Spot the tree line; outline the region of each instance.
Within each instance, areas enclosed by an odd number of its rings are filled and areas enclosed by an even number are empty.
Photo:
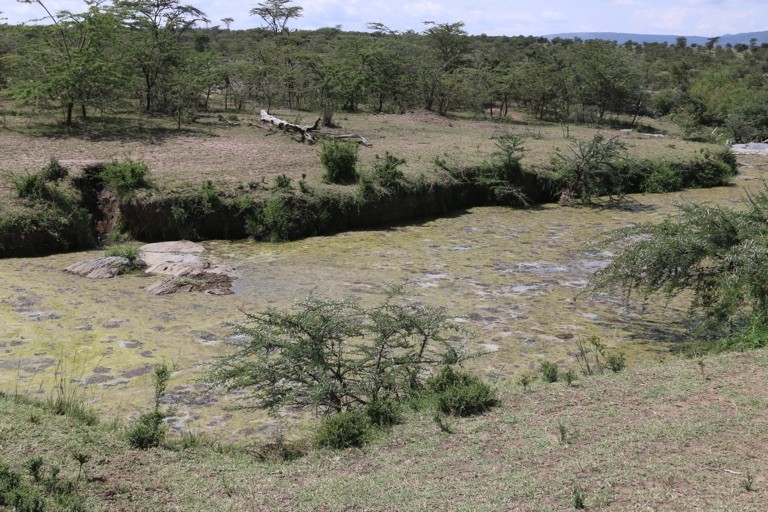
[[[28,108],[57,109],[67,125],[78,117],[86,119],[92,111],[107,112],[141,109],[149,113],[173,116],[180,126],[199,111],[281,107],[322,112],[325,124],[332,124],[334,114],[341,111],[396,112],[422,108],[442,114],[454,111],[470,111],[503,118],[512,110],[523,110],[538,119],[559,122],[566,128],[573,122],[601,123],[619,116],[633,124],[641,116],[670,116],[680,123],[688,137],[705,137],[714,126],[738,141],[768,138],[768,96],[765,73],[768,69],[768,45],[718,45],[716,38],[699,47],[679,38],[676,44],[628,42],[622,45],[600,40],[468,35],[461,21],[450,23],[426,22],[421,30],[398,32],[378,23],[369,23],[369,32],[344,32],[340,27],[291,31],[289,21],[301,15],[301,8],[286,0],[270,0],[256,5],[250,12],[264,21],[262,29],[228,30],[232,17],[220,20],[228,27],[214,26],[202,10],[175,0],[114,0],[111,4],[84,0],[83,12],[50,11],[41,0],[24,0],[37,5],[47,25],[0,25],[0,92]]]

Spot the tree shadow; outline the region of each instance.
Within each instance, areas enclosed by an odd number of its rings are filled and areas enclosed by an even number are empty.
[[[130,118],[115,116],[101,116],[82,121],[77,121],[69,126],[63,123],[51,123],[39,122],[33,123],[24,128],[16,128],[12,130],[22,133],[53,139],[79,139],[91,142],[141,142],[149,144],[160,144],[179,137],[215,137],[219,136],[207,129],[184,127],[180,129],[163,125],[161,120],[147,117]]]

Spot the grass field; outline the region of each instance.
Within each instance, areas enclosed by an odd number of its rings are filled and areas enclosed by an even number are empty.
[[[70,129],[38,118],[7,116],[0,130],[0,172],[6,175],[3,185],[8,195],[8,173],[34,172],[55,157],[75,171],[84,165],[112,160],[130,158],[146,162],[156,185],[169,191],[211,180],[227,192],[263,179],[270,184],[276,175],[285,174],[297,181],[305,173],[309,184],[320,185],[323,171],[318,155],[319,145],[299,144],[289,136],[258,127],[258,114],[239,115],[234,125],[219,121],[214,115],[176,131],[172,121],[129,115],[118,118],[94,118],[82,126]],[[568,152],[568,140],[564,139],[561,127],[556,124],[509,122],[442,117],[430,112],[417,112],[401,115],[345,114],[335,119],[342,127],[332,130],[337,133],[359,133],[373,143],[371,148],[361,147],[359,169],[370,169],[376,158],[388,152],[406,160],[405,174],[413,178],[423,174],[429,179],[436,173],[435,158],[439,157],[458,167],[476,165],[485,161],[496,148],[495,139],[506,132],[522,136],[527,150],[522,164],[539,169],[548,166],[556,151]],[[675,125],[653,121],[653,128],[669,133],[669,137],[657,137],[642,133],[574,126],[570,128],[573,139],[588,139],[598,132],[619,138],[626,143],[631,157],[667,159],[671,161],[688,160],[710,145],[684,141],[677,136]],[[273,114],[293,122],[312,123],[312,114],[276,110]]]
[[[433,510],[470,511],[521,510],[574,510],[576,488],[587,510],[762,511],[768,507],[768,446],[764,441],[768,426],[765,384],[768,377],[768,350],[638,366],[621,373],[579,379],[575,385],[535,383],[527,393],[510,381],[500,389],[501,405],[486,415],[472,419],[452,420],[453,434],[441,432],[427,413],[411,413],[391,433],[363,450],[316,451],[294,462],[260,462],[251,454],[203,439],[201,445],[185,448],[179,446],[142,451],[130,450],[119,432],[108,426],[90,427],[68,417],[52,415],[40,407],[0,397],[0,461],[25,475],[25,461],[42,456],[44,472],[54,464],[62,469],[59,478],[75,482],[74,493],[92,510],[329,511],[372,510],[380,511]],[[88,455],[82,471],[73,454]]]

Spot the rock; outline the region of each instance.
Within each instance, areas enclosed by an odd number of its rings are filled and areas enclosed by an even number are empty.
[[[200,256],[206,249],[201,245],[186,240],[176,242],[164,242],[144,245],[140,248],[141,259],[147,266],[145,274],[167,276],[173,279],[158,281],[144,288],[146,292],[156,295],[162,295],[180,292],[200,291],[210,295],[220,295],[231,294],[231,289],[232,280],[236,278],[235,270],[231,267],[219,265],[214,265]]]
[[[81,262],[71,265],[65,269],[66,272],[88,278],[93,279],[103,279],[112,278],[123,273],[125,268],[130,265],[130,261],[126,258],[117,256],[111,256],[88,261]]]

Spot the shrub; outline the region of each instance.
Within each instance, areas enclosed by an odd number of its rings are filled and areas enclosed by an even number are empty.
[[[161,445],[165,439],[167,428],[163,421],[170,415],[167,411],[161,409],[161,401],[165,394],[172,371],[165,363],[156,366],[153,373],[154,395],[154,405],[152,410],[141,414],[137,420],[126,430],[126,437],[130,446],[137,449],[147,449]]]
[[[553,383],[559,381],[559,370],[558,366],[554,363],[545,360],[541,363],[540,367],[540,371],[544,380],[549,383]]]
[[[608,354],[606,357],[606,365],[611,371],[615,372],[619,372],[623,371],[626,367],[626,359],[624,353],[619,353],[617,354]]]
[[[745,208],[740,210],[703,204],[687,204],[680,206],[677,214],[657,224],[646,224],[613,231],[603,239],[603,246],[621,244],[622,249],[609,265],[595,274],[593,278],[594,290],[620,287],[628,295],[637,291],[644,299],[657,292],[671,297],[684,292],[691,292],[692,308],[702,312],[703,327],[711,332],[742,327],[751,316],[763,324],[768,317],[768,208],[768,195],[764,192],[749,197]]]
[[[581,141],[574,142],[570,147],[570,155],[557,152],[554,162],[558,179],[561,188],[559,203],[564,204],[571,204],[577,199],[587,203],[592,202],[594,198],[602,195],[611,194],[622,196],[626,188],[625,177],[619,170],[619,163],[625,159],[626,146],[616,137],[606,138],[601,134],[597,134],[589,142]]]
[[[440,372],[427,380],[426,387],[434,394],[437,408],[442,414],[451,414],[459,416],[469,416],[482,413],[497,404],[496,391],[478,377],[468,373],[455,370],[451,367],[446,365],[441,368]]]
[[[400,405],[395,401],[390,399],[374,399],[364,409],[367,416],[371,424],[380,428],[385,428],[402,422],[402,413],[400,409]]]
[[[165,439],[167,428],[163,422],[167,415],[159,410],[153,410],[141,414],[126,431],[126,437],[130,446],[133,448],[143,450],[159,446]]]
[[[322,149],[320,152],[320,158],[321,162],[325,168],[324,181],[331,183],[354,183],[357,179],[356,165],[358,157],[358,146],[354,143],[336,140],[332,140],[323,143]]]
[[[642,191],[646,193],[662,193],[680,191],[683,187],[683,179],[680,173],[673,167],[664,163],[659,163],[653,166],[653,170],[650,175],[646,176],[642,184]]]
[[[251,393],[243,395],[257,406],[277,413],[284,406],[310,407],[321,414],[359,410],[376,400],[400,402],[422,383],[420,376],[432,367],[461,360],[464,356],[461,343],[449,340],[448,332],[458,333],[457,327],[449,321],[442,309],[416,305],[405,299],[402,287],[390,287],[380,304],[365,308],[353,297],[342,300],[323,299],[312,295],[294,305],[292,311],[280,311],[273,308],[247,315],[250,322],[237,329],[246,339],[237,343],[238,351],[214,360],[209,379],[232,390],[244,389]]]
[[[361,447],[370,439],[371,431],[371,426],[365,413],[361,411],[348,411],[334,414],[323,419],[320,426],[315,434],[315,442],[316,446],[337,449],[342,449],[356,447]]]
[[[148,165],[140,161],[135,161],[129,159],[123,162],[113,161],[105,165],[100,174],[103,184],[112,189],[119,198],[126,198],[131,196],[137,189],[148,188],[150,185],[147,178],[149,171]]]
[[[397,157],[386,151],[384,158],[380,158],[377,154],[376,161],[374,164],[373,175],[375,179],[380,185],[386,189],[393,189],[399,187],[405,178],[404,173],[398,168],[407,162],[403,159]]]
[[[105,252],[105,257],[120,257],[128,259],[131,264],[132,264],[140,257],[140,253],[138,249],[134,247],[117,246],[108,248]]]

